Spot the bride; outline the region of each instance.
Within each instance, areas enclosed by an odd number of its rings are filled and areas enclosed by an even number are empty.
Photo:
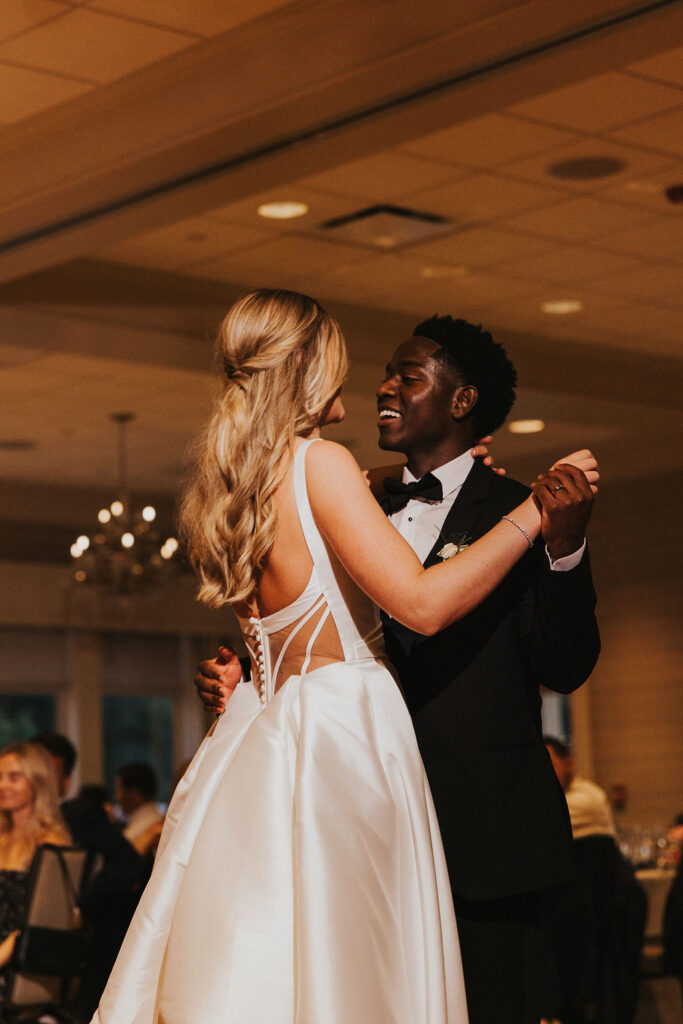
[[[377,506],[356,463],[343,447],[320,438],[320,426],[343,419],[341,388],[348,361],[339,326],[313,299],[292,292],[260,290],[237,301],[224,320],[217,345],[223,371],[222,388],[181,513],[190,554],[201,581],[199,598],[212,607],[233,606],[252,660],[252,681],[238,683],[225,712],[204,741],[171,801],[155,867],[93,1022],[97,1024],[466,1024],[467,1014],[453,907],[436,817],[408,712],[384,654],[377,607],[422,634],[432,634],[471,611],[499,583],[539,533],[540,518],[532,496],[463,553],[426,570]],[[576,461],[591,481],[597,479],[593,457]]]

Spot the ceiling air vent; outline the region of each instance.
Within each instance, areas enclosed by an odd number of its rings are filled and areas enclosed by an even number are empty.
[[[394,250],[445,233],[453,227],[452,223],[443,217],[399,207],[387,205],[376,205],[323,223],[320,228],[327,238],[381,250]]]

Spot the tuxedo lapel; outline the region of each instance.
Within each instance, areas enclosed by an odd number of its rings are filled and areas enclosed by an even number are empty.
[[[437,553],[448,542],[462,542],[465,537],[470,541],[476,539],[476,525],[481,516],[490,493],[494,474],[476,459],[469,473],[441,528],[440,535],[424,562],[424,566],[428,567],[441,561]]]

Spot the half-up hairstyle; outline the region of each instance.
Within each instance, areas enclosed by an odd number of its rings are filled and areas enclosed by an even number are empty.
[[[26,742],[15,742],[0,750],[0,758],[10,754],[16,757],[30,785],[33,801],[31,816],[19,843],[15,838],[15,845],[20,847],[28,864],[37,845],[44,840],[45,836],[57,837],[68,844],[71,840],[60,811],[55,770],[47,751],[37,744]],[[0,851],[12,827],[12,813],[1,811],[0,816]]]
[[[217,342],[217,359],[222,375],[222,387],[210,421],[198,444],[195,472],[181,504],[181,530],[192,564],[200,577],[199,599],[213,608],[250,600],[273,544],[276,524],[272,497],[286,469],[285,454],[292,449],[295,436],[307,434],[321,424],[325,411],[339,391],[348,366],[345,344],[339,326],[314,299],[290,291],[261,289],[245,296],[231,307],[221,326]]]

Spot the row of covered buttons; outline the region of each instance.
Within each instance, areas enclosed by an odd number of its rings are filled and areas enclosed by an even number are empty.
[[[266,682],[265,659],[262,626],[260,620],[255,617],[251,617],[249,621],[251,625],[256,627],[255,634],[255,651],[259,680],[259,699],[261,704],[265,706],[266,700]]]

